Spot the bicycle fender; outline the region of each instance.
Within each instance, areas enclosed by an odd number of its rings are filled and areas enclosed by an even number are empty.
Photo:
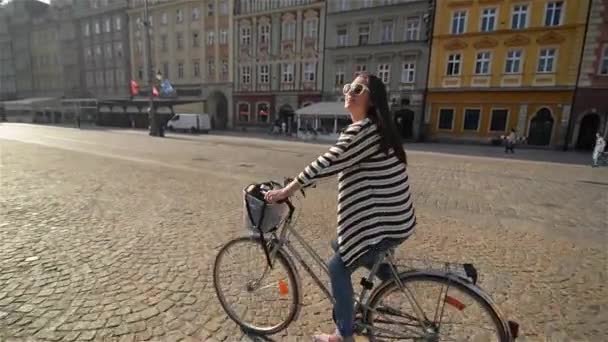
[[[452,282],[464,287],[480,296],[485,301],[489,304],[491,308],[495,311],[501,322],[504,330],[508,335],[510,340],[514,341],[517,336],[518,328],[519,327],[517,323],[507,320],[488,293],[487,293],[477,285],[473,283],[471,279],[468,279],[456,274],[432,270],[410,270],[408,271],[400,272],[399,277],[400,279],[417,276],[425,276],[443,279],[447,279]],[[395,282],[395,278],[384,282],[375,288],[368,298],[368,300],[375,297],[378,293],[388,286]]]

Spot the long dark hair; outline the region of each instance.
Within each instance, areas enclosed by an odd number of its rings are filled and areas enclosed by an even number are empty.
[[[395,124],[391,116],[389,108],[386,88],[381,79],[374,75],[370,74],[361,74],[360,77],[366,78],[368,84],[370,101],[371,105],[367,112],[367,116],[371,121],[375,123],[378,128],[380,138],[380,149],[387,155],[392,147],[396,157],[405,164],[407,165],[407,157]]]

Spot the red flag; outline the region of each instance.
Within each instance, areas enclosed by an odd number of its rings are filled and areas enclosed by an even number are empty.
[[[130,88],[131,96],[137,96],[139,93],[139,87],[138,83],[134,80],[131,80],[130,84]]]
[[[156,86],[153,86],[153,88],[152,92],[153,96],[159,97],[159,92]]]

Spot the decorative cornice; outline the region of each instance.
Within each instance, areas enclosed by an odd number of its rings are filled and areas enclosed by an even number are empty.
[[[520,34],[516,34],[516,35],[511,37],[504,42],[504,45],[507,46],[511,47],[518,46],[524,46],[529,44],[531,40],[526,36]]]
[[[553,31],[551,31],[541,36],[536,40],[538,44],[545,45],[555,44],[559,44],[565,41],[565,37]]]
[[[473,47],[477,49],[484,49],[493,48],[497,46],[498,46],[498,41],[494,39],[488,37],[484,37],[474,43]]]
[[[447,50],[460,50],[465,48],[468,46],[463,40],[457,39],[452,39],[445,44],[444,47]]]

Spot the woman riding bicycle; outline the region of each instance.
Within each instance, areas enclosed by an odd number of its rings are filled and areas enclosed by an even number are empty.
[[[338,174],[338,217],[337,240],[334,244],[335,254],[329,262],[330,279],[335,303],[334,307],[337,329],[335,334],[314,336],[315,341],[326,342],[337,342],[354,341],[354,306],[351,273],[360,266],[370,268],[383,252],[398,245],[413,233],[416,222],[406,169],[406,155],[389,111],[386,88],[382,80],[373,75],[361,74],[352,83],[344,85],[345,107],[350,113],[353,123],[340,135],[338,142],[301,172],[296,180],[281,190],[269,191],[265,197],[268,202],[276,202],[288,198],[300,189],[311,185],[320,178]],[[382,265],[377,275],[383,280],[391,276],[389,265]]]

